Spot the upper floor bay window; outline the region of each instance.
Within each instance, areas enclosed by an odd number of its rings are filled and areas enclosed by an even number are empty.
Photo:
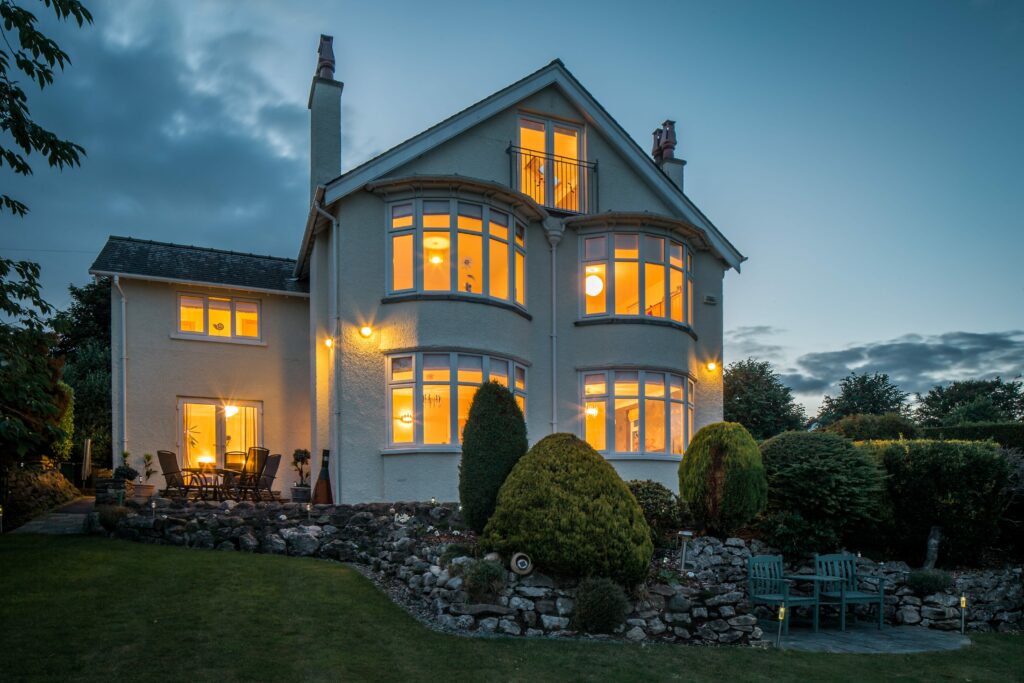
[[[513,186],[543,206],[571,212],[580,213],[593,210],[592,189],[592,176],[596,169],[595,164],[584,161],[582,129],[567,123],[526,116],[519,118],[518,133],[518,146],[510,150],[513,154],[513,170],[517,179]]]
[[[198,337],[257,340],[260,336],[260,306],[259,301],[209,295],[191,294],[180,294],[178,298],[178,322],[177,329],[179,333]]]
[[[609,454],[631,454],[682,455],[693,435],[694,385],[693,380],[671,373],[635,370],[582,372],[582,380],[584,439],[597,450]]]
[[[459,445],[475,392],[484,382],[495,381],[511,389],[521,410],[525,413],[526,387],[526,367],[509,360],[493,356],[461,353],[418,352],[391,356],[388,360],[388,387],[389,445],[397,447],[419,445]]]
[[[681,242],[662,236],[635,234],[610,233],[599,235],[586,235],[583,239],[581,266],[581,280],[583,284],[583,317],[626,316],[668,320],[692,326],[693,310],[692,258],[689,248]]]
[[[393,294],[408,292],[453,292],[525,305],[525,227],[508,213],[485,205],[462,201],[423,199],[392,204],[389,208],[389,239],[390,261],[389,292]]]

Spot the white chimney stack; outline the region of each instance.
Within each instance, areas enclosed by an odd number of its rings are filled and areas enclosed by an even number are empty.
[[[341,163],[340,101],[343,88],[343,83],[334,79],[335,65],[332,36],[321,35],[318,51],[318,61],[311,88],[308,104],[311,125],[310,182],[310,194],[311,198],[317,185],[324,185],[340,175]]]

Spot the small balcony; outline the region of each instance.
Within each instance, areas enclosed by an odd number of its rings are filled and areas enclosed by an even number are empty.
[[[593,213],[597,211],[597,162],[588,162],[577,159],[541,153],[510,145],[508,151],[510,158],[510,175],[512,188],[529,196],[542,206],[557,211],[576,214]]]

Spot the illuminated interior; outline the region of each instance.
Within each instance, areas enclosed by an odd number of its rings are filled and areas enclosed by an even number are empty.
[[[222,404],[214,399],[181,400],[179,412],[182,419],[182,450],[186,466],[196,466],[205,465],[219,467],[229,464],[223,455],[228,451],[247,451],[250,447],[260,445],[259,425],[260,413],[259,404]]]
[[[584,439],[597,450],[609,453],[630,454],[648,453],[664,455],[684,453],[692,431],[693,395],[692,382],[677,375],[659,372],[632,370],[587,372],[583,374],[582,412]]]
[[[522,151],[519,156],[519,190],[541,204],[569,211],[580,211],[580,133],[578,129],[565,125],[523,118],[519,125],[519,145]]]
[[[255,302],[244,302],[240,301],[235,303],[235,336],[244,337],[259,337],[258,306]]]
[[[260,338],[260,310],[258,302],[234,299],[220,296],[180,295],[179,299],[178,320],[178,329],[181,333],[228,338]]]
[[[231,336],[231,299],[216,297],[208,297],[208,322],[209,328],[208,333],[212,336]]]
[[[204,310],[205,303],[203,298],[190,296],[181,296],[179,302],[179,331],[183,332],[198,333],[205,333]]]
[[[547,170],[544,166],[544,157],[547,153],[546,132],[545,123],[524,119],[520,123],[520,147],[532,154],[521,154],[520,159],[520,191],[529,196],[541,205],[545,205]]]
[[[392,236],[392,289],[396,291],[412,289],[414,285],[413,259],[414,239],[413,233]]]

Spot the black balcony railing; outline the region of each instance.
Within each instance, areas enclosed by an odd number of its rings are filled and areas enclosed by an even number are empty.
[[[542,154],[516,146],[509,146],[511,183],[513,188],[529,196],[543,206],[562,211],[576,213],[592,213],[597,211],[597,162],[587,162],[572,158]]]

